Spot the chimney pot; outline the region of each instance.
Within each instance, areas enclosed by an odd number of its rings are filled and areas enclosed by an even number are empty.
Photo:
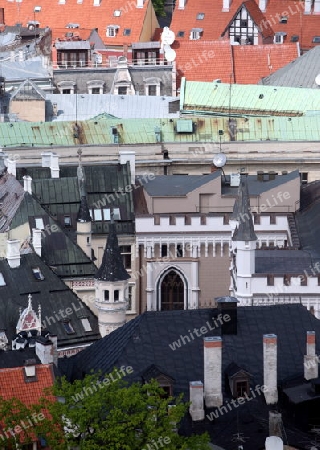
[[[7,259],[8,263],[11,268],[15,268],[20,266],[20,241],[18,240],[8,240],[7,243]]]
[[[223,404],[222,387],[222,341],[221,337],[206,337],[204,340],[204,395],[205,403],[208,408],[221,406]]]
[[[276,404],[278,401],[277,378],[277,336],[274,334],[264,334],[263,337],[263,355],[264,385],[265,387],[264,394],[267,404]]]
[[[53,153],[51,153],[51,159],[50,163],[51,177],[54,178],[59,178],[59,171],[60,173],[59,164],[59,157],[57,154]]]
[[[306,342],[306,354],[304,357],[304,378],[307,380],[318,378],[318,361],[319,363],[318,357],[316,354],[316,338],[315,331],[307,331]]]
[[[189,408],[189,412],[193,421],[198,421],[203,420],[205,415],[204,412],[204,400],[203,383],[200,381],[194,381],[189,383],[189,387],[190,399],[191,404]]]

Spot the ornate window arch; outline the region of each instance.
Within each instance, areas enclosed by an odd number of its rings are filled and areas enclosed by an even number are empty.
[[[160,275],[157,282],[157,310],[179,310],[188,309],[188,283],[187,279],[183,273],[180,269],[174,266],[170,266],[163,271]]]

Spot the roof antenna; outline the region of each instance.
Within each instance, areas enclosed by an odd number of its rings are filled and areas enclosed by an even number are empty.
[[[114,211],[112,206],[110,209],[111,224],[114,224]]]

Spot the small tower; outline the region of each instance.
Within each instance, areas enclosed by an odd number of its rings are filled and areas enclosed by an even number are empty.
[[[19,315],[19,319],[17,323],[16,330],[16,337],[12,341],[12,349],[17,350],[22,349],[28,346],[35,347],[35,340],[37,336],[41,335],[42,326],[41,323],[41,307],[39,304],[38,311],[38,315],[35,311],[32,306],[32,296],[30,293],[28,296],[28,306],[22,311],[20,308]]]
[[[101,265],[95,276],[95,304],[98,311],[98,319],[100,334],[103,337],[126,323],[126,313],[128,297],[128,280],[130,276],[124,267],[123,262],[118,243],[115,225],[113,218],[113,210],[111,213],[111,221],[109,227],[109,233]]]
[[[255,272],[255,253],[257,237],[254,231],[253,219],[250,210],[250,200],[248,190],[247,179],[246,175],[241,175],[241,180],[239,188],[238,203],[237,226],[233,234],[232,240],[234,244],[234,254],[236,255],[234,259],[234,266],[232,270],[232,274],[233,294],[240,300],[240,304],[245,305],[251,304],[252,293],[251,295],[251,282],[252,276]]]
[[[91,218],[87,202],[87,196],[85,182],[85,176],[83,168],[81,162],[81,156],[82,152],[80,148],[77,152],[79,156],[79,165],[77,171],[78,182],[80,195],[80,205],[77,217],[77,243],[80,247],[86,254],[91,259],[91,241],[92,235],[91,222]]]

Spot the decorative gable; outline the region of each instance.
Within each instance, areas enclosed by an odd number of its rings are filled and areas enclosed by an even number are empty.
[[[41,308],[39,304],[38,315],[36,313],[33,309],[32,306],[32,298],[31,294],[29,294],[28,299],[28,306],[21,314],[20,312],[20,317],[17,324],[16,331],[17,334],[22,331],[26,331],[36,330],[41,333]]]
[[[229,27],[229,31],[230,43],[233,45],[258,45],[258,28],[249,13],[246,7],[243,5],[234,18]]]

